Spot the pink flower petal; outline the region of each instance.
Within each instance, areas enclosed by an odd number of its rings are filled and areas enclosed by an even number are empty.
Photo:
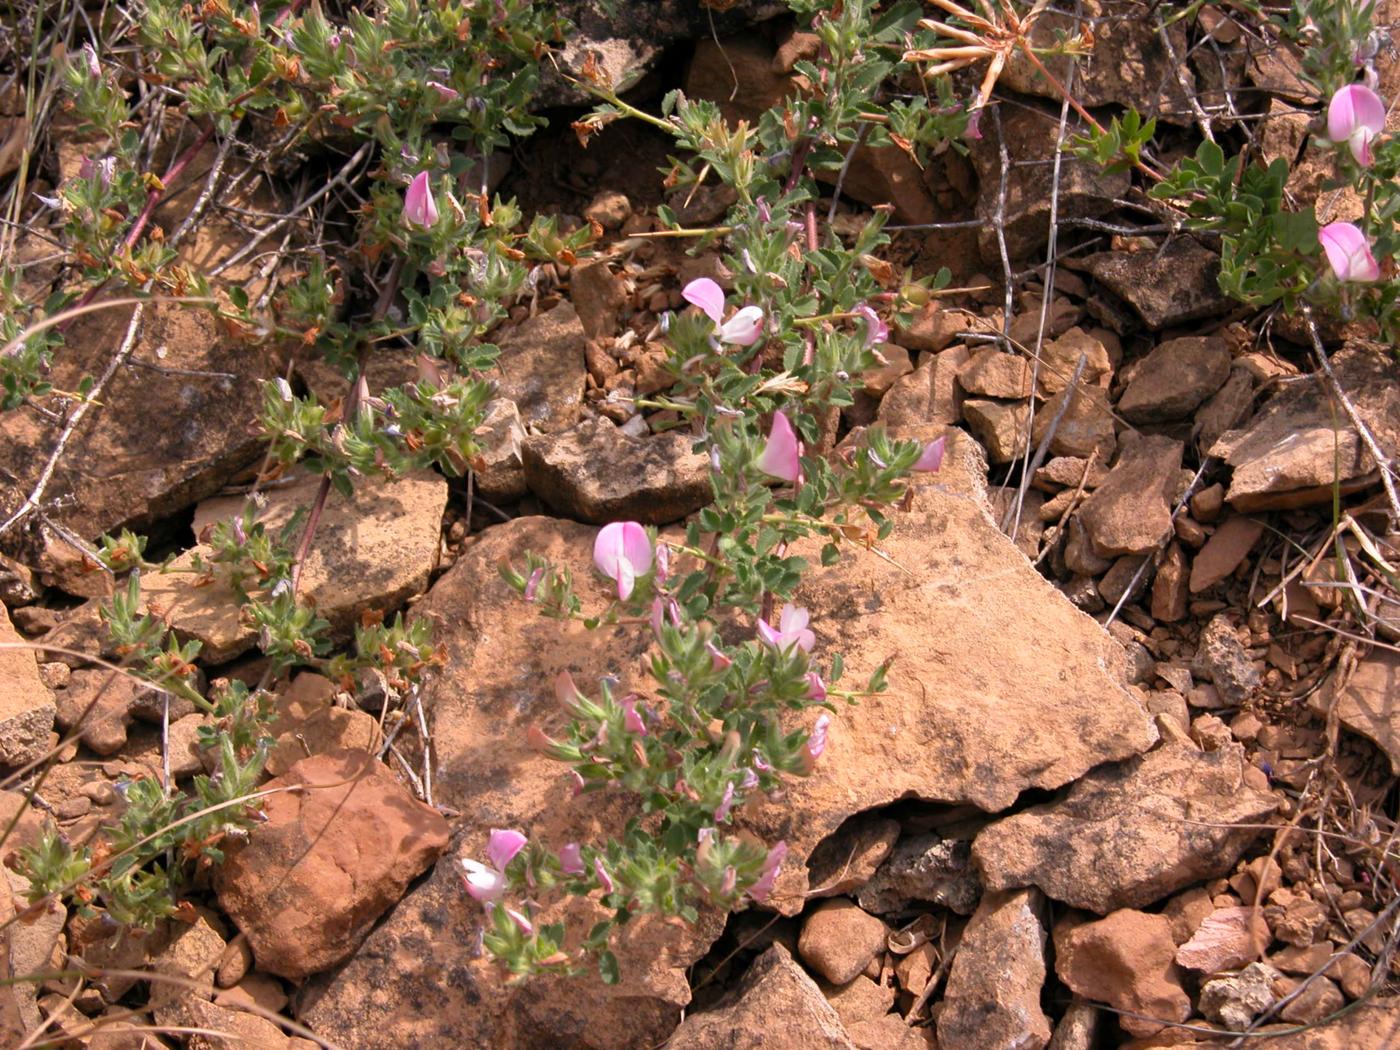
[[[786,414],[780,411],[774,414],[769,436],[757,461],[758,468],[773,477],[795,483],[801,475],[801,457],[802,447]]]
[[[944,457],[946,440],[943,436],[926,444],[919,458],[912,467],[913,471],[926,472],[935,472],[939,470]]]
[[[1335,222],[1323,227],[1319,232],[1319,239],[1334,273],[1340,282],[1368,282],[1377,280],[1380,275],[1379,267],[1371,251],[1364,233],[1354,224],[1343,222]]]
[[[427,86],[436,92],[440,99],[445,102],[453,101],[460,97],[458,91],[438,81],[431,80],[426,82]]]
[[[652,562],[651,545],[644,528],[636,522],[614,522],[603,527],[596,537],[593,558],[598,570],[617,582],[619,597],[624,601],[631,595],[636,577],[650,570]]]
[[[629,697],[624,699],[619,703],[624,715],[624,726],[627,731],[641,735],[646,735],[646,725],[637,709],[635,698]]]
[[[534,931],[533,926],[529,919],[520,912],[507,906],[505,910],[507,914],[522,932],[527,936],[531,936]]]
[[[458,860],[463,870],[462,876],[466,890],[473,898],[483,903],[488,903],[500,897],[504,893],[506,882],[504,875],[499,871],[485,866],[474,860],[462,858]]]
[[[570,843],[560,850],[559,858],[562,871],[566,874],[575,876],[583,874],[585,870],[581,856],[581,847],[579,843]]]
[[[528,840],[524,834],[515,830],[492,829],[487,848],[487,857],[493,867],[502,872],[526,844]]]
[[[771,893],[788,851],[785,841],[780,841],[771,848],[765,861],[760,878],[748,889],[748,895],[756,902],[762,903]]]
[[[808,684],[807,698],[817,702],[824,701],[827,697],[827,689],[821,677],[818,673],[813,671],[808,673],[806,677]]]
[[[595,860],[594,870],[600,886],[605,894],[609,894],[613,892],[614,888],[614,883],[599,857]]]
[[[409,223],[430,229],[438,220],[439,213],[431,188],[429,172],[421,172],[413,180],[406,191],[403,212],[404,217]]]
[[[682,289],[682,297],[688,302],[698,307],[718,326],[721,322],[724,310],[724,292],[716,282],[709,278],[702,277],[691,281]]]
[[[746,306],[738,311],[731,319],[719,326],[718,337],[722,343],[744,346],[750,346],[759,339],[763,332],[763,311],[757,306]]]

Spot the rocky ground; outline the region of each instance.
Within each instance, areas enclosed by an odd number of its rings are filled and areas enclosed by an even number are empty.
[[[954,224],[899,233],[893,256],[920,272],[948,264],[958,288],[896,330],[840,433],[882,422],[899,436],[951,437],[945,468],[918,486],[883,551],[812,573],[804,594],[822,652],[842,652],[856,680],[891,658],[890,689],[835,716],[827,759],[782,800],[751,807],[742,824],[792,849],[769,905],[690,927],[644,921],[627,927],[617,987],[588,976],[509,986],[480,954],[481,907],[462,891],[455,858],[479,855],[490,827],[519,827],[557,842],[620,827],[628,799],[573,798],[557,767],[528,748],[526,728],[555,720],[554,676],[628,675],[646,639],[541,620],[497,575],[497,564],[529,547],[572,569],[585,602],[605,600],[588,558],[596,525],[621,518],[673,526],[707,501],[707,462],[630,398],[665,388],[656,323],[690,277],[727,278],[719,256],[653,237],[666,144],[635,126],[613,127],[583,153],[563,121],[523,147],[501,186],[528,207],[593,219],[608,232],[597,257],[552,273],[509,323],[475,487],[427,474],[331,497],[302,585],[343,637],[363,609],[406,609],[433,620],[448,661],[408,711],[350,703],[334,682],[303,672],[279,696],[267,786],[322,786],[268,797],[264,820],[212,875],[189,914],[144,937],[55,911],[7,928],[7,974],[71,973],[0,990],[0,1027],[105,1050],[155,1046],[524,1047],[1043,1048],[1230,1046],[1244,1029],[1270,1049],[1400,1046],[1400,897],[1394,840],[1400,753],[1400,620],[1394,588],[1400,536],[1366,431],[1386,458],[1400,453],[1400,393],[1392,350],[1339,327],[1321,372],[1304,333],[1241,309],[1217,292],[1218,247],[1190,236],[1111,232],[1150,210],[1127,181],[1066,159],[1057,198],[1063,256],[1046,269],[1057,112],[1030,74],[1008,71],[997,133],[921,172],[898,150],[860,152],[844,184],[837,228],[888,202],[902,225]],[[187,778],[205,768],[194,707],[154,702],[97,664],[106,640],[95,611],[112,586],[61,542],[138,520],[192,561],[202,527],[235,509],[259,452],[246,427],[271,362],[234,349],[192,315],[157,311],[140,344],[168,365],[218,376],[136,375],[114,388],[63,457],[47,549],[0,562],[0,639],[45,647],[0,649],[0,764],[19,767],[63,741],[36,791],[33,776],[0,797],[12,850],[50,820],[78,841],[112,820],[133,777]],[[1211,47],[1170,55],[1146,25],[1116,22],[1079,87],[1088,106],[1135,104],[1191,130],[1176,71],[1208,93],[1250,90],[1261,155],[1297,153],[1314,112],[1280,51],[1208,8]],[[804,40],[775,27],[696,45],[683,73],[664,65],[639,96],[670,78],[746,117],[780,97]],[[207,675],[256,681],[263,668],[230,593],[152,574],[144,600],[202,649]],[[0,506],[23,495],[50,432],[36,415],[0,416]],[[318,483],[311,475],[275,488],[267,514],[284,521]],[[95,317],[76,346],[100,361],[125,321]],[[298,381],[334,396],[342,382],[319,361],[301,362]],[[415,365],[386,351],[370,384],[386,385]],[[690,199],[687,224],[717,221],[728,202]],[[239,242],[209,233],[211,259]],[[1006,324],[1017,354],[988,338]],[[143,968],[187,980],[147,983]]]

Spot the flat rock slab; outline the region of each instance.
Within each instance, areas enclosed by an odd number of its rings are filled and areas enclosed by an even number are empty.
[[[783,945],[775,944],[752,964],[732,994],[718,1007],[689,1016],[666,1044],[668,1050],[768,1050],[856,1050],[837,1013],[816,984],[792,959]]]
[[[1100,253],[1086,258],[1085,266],[1098,281],[1132,306],[1147,327],[1153,331],[1224,313],[1231,308],[1234,302],[1219,289],[1220,256],[1189,237],[1176,237],[1158,251]]]
[[[296,981],[335,965],[353,952],[376,920],[400,899],[409,882],[432,864],[448,846],[448,823],[437,811],[415,799],[381,763],[363,751],[345,750],[305,758],[284,775],[265,784],[264,790],[300,786],[304,791],[272,793],[260,801],[267,820],[253,827],[246,844],[230,848],[224,864],[218,868],[214,883],[220,904],[247,936],[259,969]]]
[[[0,648],[0,766],[20,767],[39,758],[48,750],[50,733],[54,724],[56,707],[53,695],[40,678],[35,651],[21,648]],[[0,644],[17,645],[23,641],[13,628],[4,606],[0,604]]]
[[[1231,373],[1231,359],[1226,341],[1216,336],[1172,339],[1159,343],[1137,366],[1119,401],[1118,410],[1130,422],[1144,424],[1184,419],[1225,384]]]
[[[1244,428],[1226,431],[1209,450],[1211,455],[1224,458],[1234,470],[1226,499],[1240,511],[1292,508],[1331,501],[1334,481],[1339,481],[1343,494],[1374,484],[1378,478],[1375,464],[1342,409],[1334,406],[1326,378],[1315,375],[1291,382],[1265,404]],[[1336,352],[1330,361],[1336,378],[1385,455],[1393,459],[1400,453],[1400,386],[1394,381],[1394,361],[1390,350],[1369,344],[1353,343]]]
[[[1172,527],[1172,502],[1179,490],[1183,443],[1161,435],[1138,436],[1134,441],[1125,433],[1123,446],[1117,461],[1102,483],[1082,504],[1078,517],[1099,557],[1114,558],[1124,555],[1151,553],[1170,534]]]
[[[260,381],[276,374],[271,354],[230,339],[207,313],[174,304],[149,305],[129,359],[171,371],[131,365],[120,367],[74,433],[46,490],[47,497],[73,497],[46,514],[88,541],[126,522],[143,523],[170,514],[218,491],[232,472],[255,460],[262,443],[250,425],[261,405]],[[26,406],[0,417],[0,521],[21,505],[47,462],[60,429]],[[59,389],[76,390],[84,375],[101,376],[125,339],[131,311],[114,308],[77,319],[48,379]],[[16,540],[13,532],[5,537],[7,548]]]
[[[1233,743],[1218,751],[1204,752],[1182,745],[1166,745],[1142,757],[1096,770],[1074,785],[1063,799],[1033,808],[990,825],[974,840],[973,857],[989,890],[1035,885],[1055,900],[1102,915],[1116,909],[1142,907],[1192,883],[1228,873],[1247,845],[1261,833],[1252,826],[1270,818],[1279,800],[1247,781],[1243,748]]]
[[[813,586],[798,599],[812,609],[820,655],[844,651],[851,682],[861,682],[891,655],[890,690],[836,716],[827,753],[813,777],[794,781],[786,803],[759,807],[745,822],[770,842],[785,838],[791,850],[771,902],[788,915],[802,910],[810,852],[852,814],[908,796],[1004,809],[1027,787],[1058,788],[1096,765],[1132,756],[1153,744],[1156,731],[1121,679],[1118,643],[1069,605],[994,525],[982,503],[980,455],[967,435],[953,435],[943,472],[921,487],[884,549],[899,565],[855,552],[834,569],[813,571]],[[573,798],[562,765],[540,757],[527,746],[526,731],[534,723],[551,732],[564,722],[551,683],[566,668],[582,686],[610,673],[628,683],[649,644],[648,632],[623,624],[589,632],[581,625],[542,618],[499,579],[495,566],[531,550],[570,570],[584,608],[602,609],[608,594],[590,563],[595,528],[547,518],[520,518],[486,532],[435,585],[418,610],[436,621],[452,674],[436,679],[424,696],[435,718],[436,798],[464,813],[460,852],[480,858],[491,827],[516,827],[553,845],[616,833],[631,814],[626,796],[608,793]],[[447,859],[429,881],[414,890],[339,971],[315,982],[303,1020],[344,1047],[456,1045],[631,1047],[660,1043],[669,1034],[690,994],[684,971],[720,932],[722,920],[706,913],[695,930],[639,921],[617,950],[623,982],[606,988],[593,976],[506,989],[498,969],[462,954],[484,924],[482,908],[466,897]],[[599,912],[585,899],[571,921],[587,924]],[[371,1031],[360,1022],[367,1007],[383,1021]],[[1062,669],[1053,679],[1043,673],[1048,662]]]
[[[1343,725],[1375,742],[1387,755],[1395,773],[1400,776],[1400,654],[1388,649],[1377,648],[1357,664],[1343,686],[1337,690],[1335,682],[1329,683],[1328,692],[1335,697],[1337,715]]]
[[[952,965],[937,1026],[940,1045],[978,1050],[1038,1050],[1050,1041],[1050,1022],[1041,1009],[1041,994],[1047,971],[1045,952],[1047,934],[1040,918],[1045,899],[1034,888],[986,895],[967,925]]]
[[[566,301],[504,333],[499,340],[500,354],[495,377],[496,395],[515,401],[525,428],[544,433],[556,433],[567,429],[579,420],[586,381],[585,351],[587,335],[573,305]]]
[[[521,447],[525,481],[531,490],[553,508],[570,517],[597,525],[620,520],[636,520],[648,525],[674,522],[706,505],[713,498],[708,457],[691,451],[694,438],[673,432],[633,438],[604,418],[584,421],[566,434],[529,437]]]
[[[440,475],[425,472],[390,481],[361,480],[349,499],[332,489],[319,524],[315,541],[302,569],[301,590],[331,624],[333,637],[348,638],[360,611],[393,609],[424,590],[437,558],[442,517],[447,501],[447,483]],[[201,659],[216,664],[230,659],[253,647],[257,632],[240,618],[240,599],[223,581],[201,587],[192,568],[196,552],[208,558],[212,551],[202,544],[177,557],[167,573],[146,573],[141,582],[146,608],[159,611],[181,635],[202,641]],[[320,476],[309,476],[269,493],[260,518],[274,536],[299,508],[309,509],[320,484]],[[243,497],[223,497],[202,502],[196,511],[194,526],[197,535],[217,521],[240,516],[244,505]]]

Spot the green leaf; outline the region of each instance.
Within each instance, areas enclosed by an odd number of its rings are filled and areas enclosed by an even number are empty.
[[[599,971],[604,984],[613,985],[620,983],[620,970],[618,962],[615,956],[610,950],[604,949],[599,955]]]

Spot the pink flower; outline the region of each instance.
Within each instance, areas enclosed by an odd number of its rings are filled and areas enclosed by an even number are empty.
[[[571,784],[572,794],[575,798],[584,791],[586,784],[581,774],[575,769],[569,770],[569,777]]]
[[[561,869],[566,875],[582,875],[585,871],[581,856],[581,847],[579,843],[569,843],[560,850],[559,858]]]
[[[464,870],[462,875],[466,890],[475,899],[483,904],[492,902],[502,896],[506,887],[506,878],[502,872],[471,859],[459,858],[459,863]]]
[[[719,889],[720,895],[727,896],[733,893],[737,880],[737,874],[736,870],[732,865],[728,865],[725,869]]]
[[[411,182],[405,194],[403,213],[405,219],[411,224],[417,225],[425,229],[432,227],[438,221],[439,213],[432,191],[429,173],[425,171],[418,174]]]
[[[971,140],[981,140],[983,136],[980,130],[980,122],[983,110],[980,106],[971,112],[967,124],[965,128],[964,137]]]
[[[635,522],[614,522],[603,527],[596,537],[593,556],[595,565],[606,576],[616,581],[619,598],[625,601],[633,592],[636,578],[648,572],[652,564],[652,545],[643,527]]]
[[[530,937],[534,931],[533,926],[529,919],[520,912],[507,906],[505,910],[507,914],[515,923],[522,933]]]
[[[450,102],[455,100],[460,97],[460,93],[454,89],[440,82],[433,80],[426,81],[426,86],[435,91],[443,102]]]
[[[1384,103],[1374,91],[1362,84],[1350,84],[1337,91],[1329,103],[1327,116],[1328,136],[1335,143],[1347,143],[1354,158],[1362,167],[1369,167],[1373,160],[1370,148],[1370,141],[1384,130],[1386,114]]]
[[[747,892],[751,899],[760,903],[764,901],[772,891],[783,862],[788,851],[785,841],[779,841],[769,852],[765,860],[760,878],[749,888]]]
[[[614,884],[606,869],[603,865],[601,858],[595,859],[594,871],[601,888],[605,894],[611,894],[614,890]]]
[[[86,179],[92,179],[95,175],[100,181],[104,188],[110,186],[115,170],[116,158],[110,156],[99,159],[84,158],[79,169],[79,177]]]
[[[504,871],[511,861],[527,843],[527,837],[521,832],[514,830],[491,829],[487,850],[487,858],[498,871]]]
[[[1380,278],[1380,269],[1370,249],[1364,233],[1354,224],[1343,222],[1335,222],[1322,227],[1319,233],[1319,239],[1332,269],[1338,280],[1344,282],[1370,282]]]
[[[624,714],[624,726],[627,731],[645,736],[647,731],[645,724],[636,706],[635,698],[629,696],[618,703]]]
[[[725,303],[724,292],[714,280],[701,277],[690,282],[682,289],[682,296],[688,302],[700,308],[714,323],[719,340],[724,343],[747,346],[756,341],[762,333],[763,311],[755,306],[747,306],[741,309],[727,322],[723,321]]]
[[[714,818],[718,824],[726,820],[732,807],[734,798],[734,786],[732,782],[726,782],[725,788],[719,805],[714,812]]]
[[[869,305],[862,303],[855,307],[853,312],[858,315],[864,320],[865,328],[865,339],[864,344],[866,348],[887,342],[889,333],[887,326]]]
[[[543,578],[545,571],[543,567],[534,570],[528,580],[525,589],[523,593],[523,597],[526,602],[534,602],[538,587]]]
[[[806,676],[808,687],[807,698],[819,703],[827,699],[827,690],[821,677],[816,671],[810,671]]]
[[[91,43],[85,43],[82,49],[87,70],[90,77],[95,80],[100,79],[102,72],[101,66],[94,48]]]
[[[769,435],[757,462],[758,468],[768,475],[797,484],[801,477],[801,459],[804,449],[785,413],[780,411],[774,414]]]
[[[777,631],[763,619],[758,619],[757,632],[763,642],[776,650],[784,651],[794,645],[809,653],[815,642],[814,633],[808,628],[809,614],[805,609],[786,602],[780,613]]]
[[[935,472],[939,470],[944,457],[946,440],[943,436],[926,444],[919,458],[913,465],[912,470],[922,472]]]

